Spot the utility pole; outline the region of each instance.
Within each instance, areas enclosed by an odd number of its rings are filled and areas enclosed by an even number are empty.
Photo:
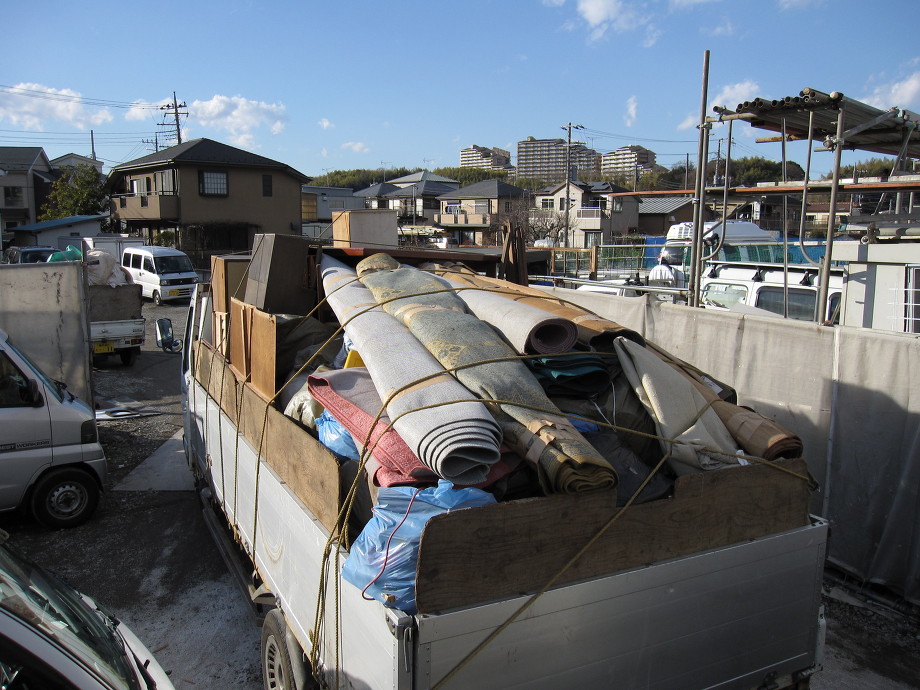
[[[569,217],[571,202],[569,195],[570,191],[571,175],[571,144],[572,146],[571,135],[572,129],[584,129],[583,125],[573,125],[570,121],[565,125],[560,127],[567,130],[567,140],[565,160],[565,195],[564,200],[565,210],[564,247],[569,247],[569,236],[570,224]]]
[[[178,109],[187,107],[185,103],[177,103],[176,94],[174,91],[172,104],[168,104],[161,106],[161,110],[167,111],[171,111],[173,115],[177,145],[182,143],[181,131],[179,119],[180,114],[187,115],[187,112],[180,112],[180,110]]]
[[[93,130],[90,131],[91,139],[91,156],[93,160],[97,160],[96,155],[94,141],[94,134]]]

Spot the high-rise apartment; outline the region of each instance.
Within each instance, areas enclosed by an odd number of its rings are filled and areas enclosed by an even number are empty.
[[[511,167],[510,164],[511,155],[509,151],[495,147],[490,148],[474,145],[460,151],[460,167],[474,167],[497,170],[507,170]]]
[[[601,156],[601,172],[605,175],[623,175],[632,178],[636,173],[653,168],[656,163],[656,153],[644,147],[636,145],[622,147]]]
[[[517,158],[516,175],[518,179],[527,178],[538,178],[549,182],[562,181],[566,179],[567,144],[565,139],[560,138],[550,139],[537,139],[531,136],[517,144]],[[600,167],[600,155],[594,150],[586,147],[580,143],[573,143],[569,149],[568,158],[573,180],[584,174],[597,175]]]

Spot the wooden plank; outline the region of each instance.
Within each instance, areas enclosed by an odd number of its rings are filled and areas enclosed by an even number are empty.
[[[251,380],[255,388],[266,398],[272,398],[277,390],[276,385],[277,331],[278,325],[276,316],[253,308],[251,315],[251,336],[250,341],[251,353],[257,353],[249,358],[251,374]]]
[[[338,462],[328,450],[302,427],[271,406],[249,383],[242,386],[243,394],[241,413],[240,431],[271,467],[329,532],[333,530],[337,519],[340,505],[341,488]]]
[[[416,599],[420,613],[434,613],[539,590],[581,549],[616,512],[614,492],[550,496],[451,512],[432,518],[425,527],[420,546],[417,570]],[[808,524],[809,488],[805,480],[769,466],[752,464],[678,478],[673,497],[630,507],[555,584],[563,584],[613,573],[765,536]],[[805,477],[807,469],[803,459],[775,462]]]
[[[251,373],[250,365],[252,317],[253,306],[231,297],[230,327],[230,363],[238,377],[244,380],[248,379]]]

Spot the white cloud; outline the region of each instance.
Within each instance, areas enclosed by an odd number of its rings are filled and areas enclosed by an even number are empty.
[[[777,0],[777,4],[781,10],[794,10],[803,9],[812,6],[822,5],[824,0]]]
[[[550,7],[557,7],[562,6],[565,2],[565,0],[542,0],[542,5]]]
[[[714,37],[726,37],[734,35],[736,30],[735,27],[730,20],[725,19],[721,24],[709,27],[704,27],[700,30],[706,35]]]
[[[124,119],[130,121],[140,121],[154,119],[158,118],[159,113],[152,112],[164,105],[173,103],[171,99],[164,99],[157,103],[141,100],[137,100],[133,101],[133,106],[124,114]]]
[[[329,154],[328,150],[324,147],[320,152],[321,157],[326,158],[327,158]]]
[[[662,34],[661,30],[658,29],[656,25],[650,23],[646,28],[646,35],[642,44],[644,48],[650,48],[655,45]]]
[[[216,95],[207,101],[194,101],[188,106],[189,117],[202,125],[227,133],[234,145],[246,148],[257,148],[254,130],[266,125],[272,134],[277,134],[283,130],[286,118],[284,105],[251,100],[238,96],[231,97]]]
[[[712,106],[717,105],[726,107],[733,110],[739,103],[752,100],[759,95],[760,87],[758,83],[750,80],[725,86],[715,96],[710,99],[710,114]]]
[[[673,10],[679,10],[693,7],[697,5],[715,2],[719,2],[722,0],[670,0],[669,7]]]
[[[638,104],[636,96],[631,96],[627,99],[626,106],[626,113],[624,117],[624,122],[627,127],[632,127],[635,123],[637,115],[637,106]]]
[[[331,121],[326,118],[322,118],[316,123],[324,130],[328,129],[336,127]]]
[[[578,0],[577,5],[578,12],[582,19],[587,22],[590,29],[589,38],[593,41],[602,38],[609,28],[620,33],[636,29],[648,23],[649,18],[638,11],[638,6],[621,0]]]
[[[42,131],[49,123],[64,123],[82,130],[109,122],[114,119],[108,108],[89,107],[80,102],[81,94],[70,89],[56,89],[33,83],[20,83],[6,91],[0,92],[0,121],[6,120],[15,126],[30,130]]]
[[[362,142],[346,142],[342,144],[342,148],[346,148],[350,150],[355,153],[367,153],[371,150]]]
[[[870,95],[859,99],[882,110],[894,107],[905,108],[915,108],[920,107],[920,72],[915,72],[902,80],[888,84],[877,85]]]

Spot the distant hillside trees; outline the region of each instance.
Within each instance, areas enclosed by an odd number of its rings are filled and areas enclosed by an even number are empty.
[[[323,175],[315,177],[311,183],[312,186],[320,186],[350,188],[354,191],[365,189],[376,183],[380,183],[410,174],[409,168],[395,168],[359,169],[336,171],[331,171]]]

